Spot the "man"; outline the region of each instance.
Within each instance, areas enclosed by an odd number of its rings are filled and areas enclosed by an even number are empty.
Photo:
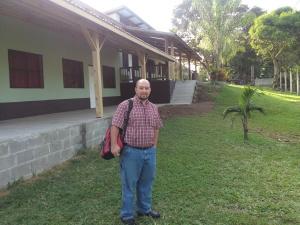
[[[156,169],[156,150],[159,134],[159,130],[162,126],[162,122],[159,115],[157,107],[148,100],[151,90],[149,81],[145,79],[139,79],[136,84],[135,91],[136,95],[132,98],[133,102],[133,107],[130,114],[127,128],[124,140],[125,145],[121,153],[121,150],[117,143],[117,136],[119,132],[119,129],[123,127],[124,120],[127,114],[129,104],[127,100],[120,103],[113,118],[111,130],[111,150],[115,157],[120,156],[119,160],[122,183],[122,194],[121,219],[124,224],[135,225],[134,214],[135,216],[135,189],[136,191],[136,200],[137,214],[141,216],[144,215],[154,218],[159,218],[160,214],[151,210],[152,190],[152,185],[154,181]]]

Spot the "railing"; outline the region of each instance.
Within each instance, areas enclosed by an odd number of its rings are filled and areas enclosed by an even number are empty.
[[[147,66],[146,71],[146,77],[149,81],[160,80],[164,80],[168,79],[168,69],[167,65],[156,65],[152,66]],[[135,82],[140,79],[142,78],[141,66],[137,67],[134,67],[120,68],[121,83],[130,83]]]
[[[141,79],[141,67],[129,67],[125,68],[120,68],[121,83],[126,83],[135,82],[140,79]]]

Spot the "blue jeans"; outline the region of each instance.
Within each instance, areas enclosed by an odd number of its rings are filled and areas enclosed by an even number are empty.
[[[122,206],[120,212],[123,219],[130,219],[134,217],[135,213],[135,188],[136,190],[136,203],[137,211],[143,214],[150,212],[151,208],[152,192],[152,185],[154,181],[156,170],[156,147],[150,147],[149,149],[145,150],[136,149],[129,146],[125,145],[123,149],[119,160],[120,164],[120,170],[122,182]]]

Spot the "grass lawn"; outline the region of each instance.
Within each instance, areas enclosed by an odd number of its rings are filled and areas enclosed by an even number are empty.
[[[212,225],[227,224],[263,225],[272,224],[300,224],[300,172],[299,168],[300,158],[300,128],[299,124],[300,98],[287,94],[265,90],[265,96],[254,96],[255,103],[267,111],[267,117],[255,111],[249,121],[249,140],[244,143],[242,125],[240,120],[236,119],[233,128],[230,128],[230,116],[223,121],[222,114],[224,108],[237,105],[237,98],[243,87],[239,86],[226,86],[221,89],[220,93],[212,95],[217,106],[212,112],[198,116],[165,120],[160,135],[157,159],[157,177],[153,189],[153,209],[161,213],[162,217],[157,220],[141,217],[136,218],[137,224],[176,225],[208,224]],[[119,212],[121,193],[121,185],[117,159],[106,161],[100,158],[97,150],[93,150],[37,177],[35,181],[11,187],[9,195],[2,192],[0,199],[0,224],[92,224],[109,225],[120,224]]]

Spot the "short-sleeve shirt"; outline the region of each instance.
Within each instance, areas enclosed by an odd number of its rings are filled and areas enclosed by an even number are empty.
[[[130,114],[126,132],[124,139],[124,142],[132,146],[140,147],[144,147],[149,146],[154,144],[154,139],[155,131],[162,127],[163,125],[156,105],[147,100],[145,105],[139,100],[137,96],[131,99],[133,100],[133,107]],[[128,99],[119,104],[116,111],[111,124],[117,127],[123,129],[124,118],[126,118],[129,105]]]

